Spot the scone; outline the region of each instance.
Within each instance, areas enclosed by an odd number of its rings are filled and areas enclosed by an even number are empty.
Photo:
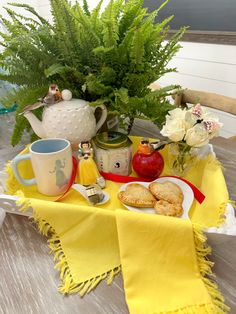
[[[127,185],[126,190],[118,193],[118,197],[122,203],[126,204],[127,205],[140,208],[144,208],[153,207],[156,200],[154,196],[152,194],[147,188],[142,185],[136,183],[132,183],[132,184]]]
[[[152,182],[149,186],[149,189],[154,196],[159,200],[164,200],[170,203],[177,204],[182,204],[183,200],[183,194],[181,188],[176,184],[169,181],[167,181],[163,183],[156,182]]]
[[[155,203],[154,208],[157,214],[168,216],[179,217],[183,214],[183,209],[181,204],[173,204],[168,202],[164,200],[160,200]]]

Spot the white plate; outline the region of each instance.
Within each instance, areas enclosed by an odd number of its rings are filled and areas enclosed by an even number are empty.
[[[158,182],[162,183],[166,181],[169,181],[174,183],[178,185],[181,189],[183,193],[184,197],[182,205],[183,209],[183,214],[179,217],[185,219],[189,219],[188,213],[190,209],[194,199],[194,195],[192,190],[188,184],[181,180],[177,178],[167,177],[163,177],[155,180],[152,182]],[[139,208],[127,205],[123,203],[123,204],[128,210],[150,214],[155,214],[155,212],[154,208]],[[151,182],[140,182],[136,181],[138,182],[133,182],[127,183],[122,186],[119,191],[123,191],[126,189],[127,185],[135,183],[142,185],[148,188],[148,187]]]

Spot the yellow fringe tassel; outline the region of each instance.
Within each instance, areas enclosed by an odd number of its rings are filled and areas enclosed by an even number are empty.
[[[119,273],[121,269],[120,265],[112,269],[107,272],[90,279],[84,282],[76,283],[74,282],[67,262],[66,257],[61,246],[60,239],[53,228],[34,211],[33,212],[33,219],[37,224],[39,230],[42,235],[46,236],[51,238],[47,240],[51,253],[55,254],[54,255],[54,260],[56,263],[55,267],[60,273],[60,278],[62,283],[58,290],[62,293],[65,294],[79,293],[82,296],[94,289],[101,281],[106,279],[108,285],[111,284],[115,276]],[[25,198],[23,193],[17,193],[20,198],[17,202],[18,205],[21,206],[19,210],[21,211],[25,211],[31,207],[30,199]]]
[[[197,261],[202,279],[212,299],[212,301],[214,306],[213,310],[209,308],[207,313],[211,313],[224,314],[229,312],[229,308],[224,302],[224,297],[218,289],[217,284],[212,280],[214,276],[212,272],[212,267],[214,263],[208,260],[207,255],[211,254],[211,248],[207,245],[206,241],[207,239],[202,230],[202,227],[196,224],[193,224],[193,229],[194,237],[196,252]]]
[[[6,181],[6,190],[7,194],[12,195],[14,195],[19,189],[19,184],[13,172],[11,165],[11,161],[8,161],[5,167],[5,172],[7,173],[8,177]]]
[[[232,201],[228,200],[220,204],[220,206],[218,208],[219,217],[217,222],[216,227],[218,227],[220,227],[225,221],[225,217],[226,219],[225,213],[226,207],[228,203],[232,203]],[[212,226],[213,227],[215,227],[215,226],[216,225]]]

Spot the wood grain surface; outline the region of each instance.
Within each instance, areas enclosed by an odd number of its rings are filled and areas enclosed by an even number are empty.
[[[74,313],[85,314],[127,314],[128,310],[125,300],[123,285],[122,276],[118,275],[109,287],[105,282],[101,282],[96,289],[81,299],[79,295],[64,296],[56,291],[60,282],[58,271],[54,269],[54,265],[53,256],[49,254],[49,250],[46,242],[46,238],[39,234],[34,223],[30,221],[25,217],[17,215],[8,214],[0,231],[0,314],[23,314],[27,313],[42,314],[46,313],[53,314],[70,314]],[[215,263],[214,269],[218,283],[226,299],[226,303],[231,307],[231,314],[236,314],[236,237],[216,234],[208,234],[208,240],[213,249],[212,259]],[[236,141],[231,141],[219,138],[213,141],[215,151],[218,157],[222,162],[225,168],[225,174],[231,198],[236,200]],[[158,129],[148,122],[141,122],[137,120],[133,128],[132,134],[153,137],[158,137],[159,133]],[[0,154],[0,162],[3,162],[3,158]]]
[[[62,296],[57,290],[60,283],[58,271],[54,269],[54,265],[53,256],[49,254],[49,250],[44,237],[38,233],[33,223],[29,222],[28,218],[22,216],[7,214],[3,227],[0,231],[0,271],[1,275],[0,284],[0,314],[27,314],[31,313],[38,314],[63,314],[77,313],[86,314],[111,314],[115,313],[124,314],[129,313],[125,302],[122,278],[120,274],[108,288],[106,282],[101,282],[96,289],[81,299],[79,295]]]

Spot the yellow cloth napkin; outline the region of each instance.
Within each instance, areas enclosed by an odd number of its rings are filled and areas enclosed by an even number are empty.
[[[217,314],[224,313],[228,311],[227,307],[223,304],[223,299],[216,286],[210,280],[205,278],[205,275],[211,275],[211,262],[206,260],[206,255],[211,250],[205,246],[205,238],[198,227],[187,220],[180,219],[162,216],[154,216],[150,215],[124,211],[117,211],[117,224],[120,252],[126,299],[131,314],[144,314],[165,313],[172,314],[176,313]]]
[[[108,284],[111,283],[114,277],[120,270],[120,262],[118,242],[115,216],[114,212],[109,211],[99,208],[62,203],[46,202],[41,200],[31,199],[30,204],[34,210],[33,217],[37,221],[41,233],[50,236],[49,245],[55,257],[56,267],[61,273],[62,284],[59,290],[63,293],[73,293],[78,292],[83,295],[93,289],[101,280],[106,279]]]
[[[72,190],[67,195],[61,202],[55,203],[53,197],[47,197],[37,192],[36,186],[26,187],[21,186],[14,177],[10,164],[6,167],[9,175],[7,183],[7,193],[20,196],[20,202],[22,205],[22,210],[26,210],[31,206],[33,209],[33,217],[37,222],[42,233],[50,237],[49,242],[50,247],[55,256],[56,266],[60,271],[62,283],[60,290],[63,293],[70,293],[77,292],[83,295],[95,287],[101,280],[106,279],[109,284],[115,275],[119,272],[121,263],[119,253],[119,248],[122,242],[118,242],[116,223],[116,209],[125,209],[116,196],[121,185],[110,181],[107,182],[106,190],[110,195],[110,201],[102,207],[95,207],[89,206],[83,198],[76,191]],[[222,220],[221,215],[224,211],[224,206],[228,200],[228,195],[221,169],[218,163],[211,156],[206,159],[199,162],[198,168],[191,171],[186,178],[196,185],[207,196],[205,202],[201,205],[194,202],[190,212],[190,217],[194,222],[198,222],[204,226],[217,226]],[[33,177],[31,165],[29,161],[22,161],[19,165],[19,172],[25,178],[29,178]],[[135,151],[140,138],[134,137],[132,140],[134,144]],[[168,174],[168,169],[165,165],[163,176]],[[161,247],[157,254],[165,254]],[[178,219],[173,219],[173,224],[178,225]],[[166,151],[163,149],[162,154],[166,159]],[[150,272],[156,272],[156,268],[150,269]],[[125,239],[121,246],[125,247]],[[153,215],[149,217],[156,219]]]

